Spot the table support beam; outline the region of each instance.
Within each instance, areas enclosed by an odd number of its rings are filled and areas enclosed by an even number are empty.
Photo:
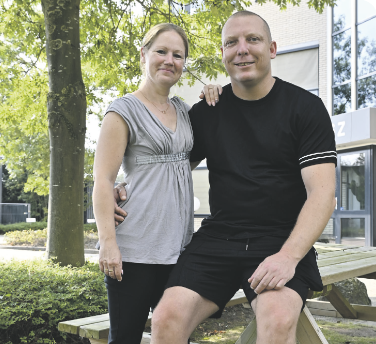
[[[299,318],[297,328],[297,339],[299,343],[306,344],[329,344],[326,339],[306,305]]]
[[[326,339],[309,310],[306,306],[305,306],[299,318],[297,326],[297,331],[296,336],[299,343],[306,344],[329,344]],[[238,339],[235,344],[255,344],[257,337],[257,326],[256,319],[255,317]]]
[[[334,284],[331,284],[324,287],[323,294],[340,314],[341,314],[342,317],[352,319],[357,319],[358,317],[357,311],[352,307],[348,300],[344,297],[340,291]]]
[[[251,322],[238,339],[235,344],[254,344],[256,343],[257,335],[257,327],[256,318],[254,318]]]

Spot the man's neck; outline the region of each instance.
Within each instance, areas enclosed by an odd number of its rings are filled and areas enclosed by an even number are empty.
[[[264,98],[271,90],[275,83],[275,79],[271,76],[256,84],[251,83],[243,83],[235,82],[231,81],[232,89],[234,94],[239,98],[245,100],[258,100]]]

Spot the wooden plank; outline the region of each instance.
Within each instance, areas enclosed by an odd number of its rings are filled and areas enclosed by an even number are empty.
[[[333,251],[320,254],[319,255],[319,261],[322,260],[339,256],[343,256],[348,255],[365,252],[375,252],[376,250],[375,248],[371,247],[361,247],[363,248],[358,248],[342,250],[338,251]]]
[[[329,344],[323,334],[312,315],[306,306],[305,306],[300,316],[298,321],[297,332],[297,340],[302,344]]]
[[[79,336],[91,339],[91,338],[96,339],[103,339],[108,338],[110,323],[109,319],[108,321],[103,322],[81,326],[79,330]]]
[[[329,302],[325,301],[307,300],[306,304],[312,314],[318,315],[322,315],[331,314],[330,316],[341,318],[343,317],[335,309],[333,305]],[[357,313],[357,319],[361,320],[370,321],[376,321],[376,307],[374,306],[359,305],[355,304],[351,304]]]
[[[248,301],[245,295],[243,290],[241,289],[239,289],[234,295],[230,301],[226,304],[226,307],[235,305],[243,303],[248,302]]]
[[[107,344],[108,342],[108,340],[106,339],[99,339],[101,340],[95,339],[90,339],[90,343],[93,344]]]
[[[151,336],[150,333],[145,333],[144,331],[140,344],[150,344],[151,340]],[[108,343],[108,339],[90,339],[90,343],[93,344],[106,344]]]
[[[78,319],[61,322],[58,325],[58,330],[64,332],[74,334],[78,334],[80,326],[104,321],[109,320],[109,313],[105,314],[94,316]]]
[[[93,323],[89,323],[85,325],[80,326],[77,334],[78,334],[82,337],[88,338],[99,339],[107,338],[108,336],[110,324],[109,320],[100,322]],[[151,320],[152,314],[150,311],[145,327],[147,327],[151,325]]]
[[[318,316],[322,316],[336,318],[342,318],[342,317],[335,309],[333,310],[327,310],[315,309],[309,308],[310,311],[312,315]]]
[[[360,305],[352,304],[353,308],[357,311],[358,319],[368,321],[376,321],[376,307],[372,306]]]
[[[330,284],[350,278],[371,273],[376,272],[376,265],[375,258],[371,257],[362,260],[361,262],[357,261],[350,262],[319,268],[322,279],[324,285]]]
[[[255,317],[243,332],[238,339],[235,344],[252,344],[256,343],[257,335],[257,324],[256,319]]]
[[[334,307],[342,316],[342,317],[352,319],[357,319],[358,316],[356,311],[342,294],[338,288],[333,284],[324,287],[324,293],[323,293],[329,301]]]
[[[330,250],[318,248],[316,248],[316,252],[320,255],[322,254],[331,253],[332,251]]]
[[[353,261],[359,261],[367,258],[376,257],[376,251],[373,251],[369,252],[365,252],[353,254],[345,255],[340,256],[331,258],[324,259],[317,262],[319,268],[327,266],[340,264]]]
[[[330,302],[326,301],[312,300],[307,300],[306,303],[307,307],[311,310],[312,309],[316,309],[332,311],[336,309],[334,307]]]
[[[315,248],[324,248],[330,250],[337,250],[338,248],[345,249],[349,249],[362,247],[364,246],[348,245],[339,244],[329,243],[324,243],[316,242],[314,245]]]
[[[151,334],[149,333],[145,333],[144,331],[141,342],[140,344],[150,344],[151,342]]]

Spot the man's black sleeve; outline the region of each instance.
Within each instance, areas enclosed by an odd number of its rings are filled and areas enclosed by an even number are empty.
[[[335,137],[330,117],[325,107],[320,98],[317,97],[304,112],[300,116],[298,128],[299,132],[299,163],[301,169],[313,165],[332,162],[337,166],[337,157],[335,141]]]
[[[204,134],[205,130],[204,123],[204,117],[202,113],[199,112],[201,107],[199,102],[198,104],[196,104],[190,109],[189,113],[194,139],[194,143],[193,148],[190,155],[190,161],[195,162],[200,161],[206,158],[205,149],[205,138]]]

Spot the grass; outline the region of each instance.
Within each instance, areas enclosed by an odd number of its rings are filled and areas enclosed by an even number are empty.
[[[323,321],[317,321],[318,324],[327,340],[331,344],[376,344],[376,327],[371,327],[357,324],[345,323],[334,323]],[[238,326],[230,328],[224,331],[211,330],[207,325],[204,328],[204,332],[196,331],[192,334],[192,339],[195,343],[202,344],[214,343],[227,344],[234,344],[245,329],[245,326]]]

